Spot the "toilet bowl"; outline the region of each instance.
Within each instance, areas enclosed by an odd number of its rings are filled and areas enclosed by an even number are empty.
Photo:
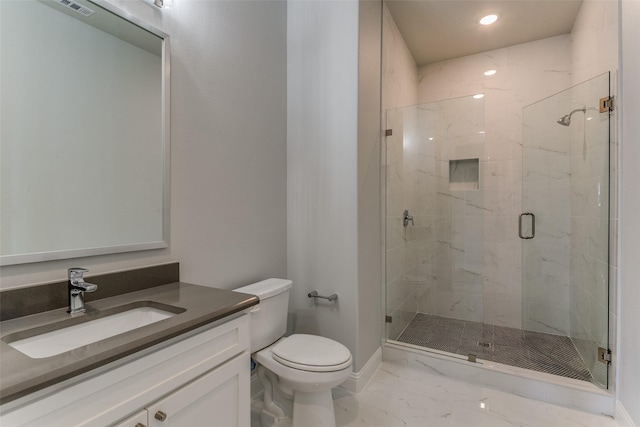
[[[281,394],[293,400],[292,427],[336,426],[331,389],[343,383],[349,376],[352,371],[352,356],[345,346],[329,338],[313,335],[295,334],[285,338],[288,297],[291,281],[280,279],[269,279],[258,283],[237,289],[234,291],[257,295],[260,299],[260,303],[251,313],[251,345],[252,357],[258,365],[258,376],[264,387],[264,406],[261,423],[266,427],[277,424],[290,415],[285,413],[283,406],[274,400],[274,388]]]

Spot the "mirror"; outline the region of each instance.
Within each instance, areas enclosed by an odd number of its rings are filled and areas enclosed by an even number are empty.
[[[104,2],[96,3],[83,0],[25,0],[0,3],[1,75],[2,93],[0,104],[0,265],[7,265],[168,247],[169,196],[169,41],[168,36]]]

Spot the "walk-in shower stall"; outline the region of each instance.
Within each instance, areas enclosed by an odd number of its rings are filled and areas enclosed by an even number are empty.
[[[607,388],[608,331],[610,196],[610,76],[608,72],[533,103],[516,112],[521,140],[516,155],[497,156],[486,148],[493,139],[507,138],[505,124],[496,119],[487,127],[484,95],[480,94],[388,110],[386,114],[385,160],[386,298],[387,340],[402,345],[474,360],[490,361],[592,382]]]

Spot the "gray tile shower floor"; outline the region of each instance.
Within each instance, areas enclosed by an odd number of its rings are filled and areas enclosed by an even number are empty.
[[[570,339],[566,337],[505,327],[418,313],[396,341],[463,355],[475,354],[477,358],[533,370],[581,380],[590,381],[591,377],[585,364]]]

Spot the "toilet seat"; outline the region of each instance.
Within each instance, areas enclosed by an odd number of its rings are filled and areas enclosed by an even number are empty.
[[[333,340],[319,336],[303,334],[295,334],[281,340],[271,349],[273,359],[286,366],[296,369],[314,372],[325,372],[338,371],[346,368],[350,366],[352,362],[352,357],[350,351],[343,345]]]

